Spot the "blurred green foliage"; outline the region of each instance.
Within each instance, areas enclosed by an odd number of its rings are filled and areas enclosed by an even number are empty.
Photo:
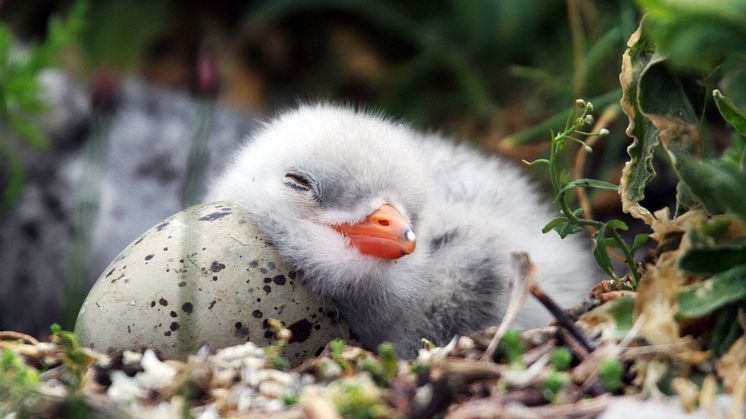
[[[77,42],[84,28],[86,19],[87,1],[78,0],[64,19],[57,16],[50,19],[46,39],[23,48],[15,41],[8,25],[0,21],[0,123],[36,148],[43,150],[51,149],[51,141],[38,125],[33,121],[33,116],[48,110],[44,102],[42,88],[39,79],[39,74],[53,63],[57,54],[64,48],[69,47]],[[0,216],[10,209],[20,195],[25,175],[23,165],[17,153],[9,144],[8,139],[3,139],[0,143],[0,162],[5,168],[5,173],[0,172],[0,179],[6,178],[5,185],[0,184]]]
[[[710,71],[735,54],[746,55],[746,3],[742,0],[723,0],[709,1],[687,0],[637,0],[647,15],[649,30],[656,43],[657,49],[676,66],[706,72]]]

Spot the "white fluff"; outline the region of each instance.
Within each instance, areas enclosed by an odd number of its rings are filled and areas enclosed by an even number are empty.
[[[529,180],[512,163],[495,156],[486,156],[465,145],[457,145],[435,134],[424,134],[377,115],[330,105],[305,105],[276,117],[251,137],[212,188],[208,201],[226,200],[234,202],[250,213],[283,255],[305,278],[314,291],[333,299],[365,347],[374,347],[383,340],[393,341],[401,353],[414,357],[421,337],[445,344],[456,334],[466,334],[498,323],[506,306],[507,277],[511,251],[527,251],[538,268],[538,282],[545,291],[563,305],[573,304],[589,291],[596,272],[588,252],[576,238],[561,241],[555,233],[543,235],[540,229],[557,214],[543,201]],[[418,239],[415,252],[394,261],[362,255],[346,244],[343,236],[328,225],[361,221],[386,202],[410,219]],[[529,302],[518,320],[518,327],[532,327],[546,324],[551,316],[533,300]],[[315,181],[315,193],[301,192],[284,184],[287,172],[301,173]]]

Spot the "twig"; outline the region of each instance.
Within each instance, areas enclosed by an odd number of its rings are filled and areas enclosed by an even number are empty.
[[[559,325],[568,330],[588,352],[592,352],[595,348],[595,346],[578,327],[570,316],[552,299],[541,290],[536,284],[531,287],[531,294],[538,299],[555,317]]]
[[[502,337],[506,332],[517,316],[535,282],[534,276],[535,268],[527,253],[523,252],[512,252],[513,274],[509,282],[509,288],[510,302],[503,318],[495,334],[479,361],[491,361]]]
[[[431,377],[436,380],[442,377],[447,379],[451,388],[456,390],[477,380],[496,379],[500,377],[508,368],[499,364],[481,362],[457,358],[448,358],[437,367],[433,372]]]
[[[32,345],[40,344],[38,340],[31,336],[23,333],[12,331],[0,331],[0,340],[22,340]]]
[[[519,403],[525,406],[536,406],[546,403],[545,396],[537,389],[531,388],[517,390],[502,394],[498,394],[485,399],[472,400],[463,404],[447,416],[450,419],[460,419],[490,417],[500,417],[499,413],[504,409],[506,405]]]
[[[311,419],[330,419],[341,418],[338,413],[336,408],[332,402],[323,397],[308,397],[301,399],[300,404],[304,417]]]
[[[581,360],[587,359],[590,353],[586,348],[582,346],[576,338],[569,332],[564,328],[559,327],[556,332],[558,339],[565,344],[572,353],[576,357]]]

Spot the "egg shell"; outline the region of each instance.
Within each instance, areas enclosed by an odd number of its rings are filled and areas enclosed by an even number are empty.
[[[167,357],[177,357],[193,352],[203,345],[216,349],[251,341],[262,347],[276,343],[274,332],[267,321],[272,317],[279,320],[294,334],[283,353],[293,365],[319,353],[330,340],[338,338],[349,340],[349,327],[339,316],[333,304],[316,296],[304,285],[301,273],[293,271],[281,258],[274,247],[243,210],[226,201],[193,206],[169,217],[147,231],[125,248],[103,272],[90,291],[80,310],[75,329],[82,344],[95,350],[109,352],[127,349],[154,348]]]

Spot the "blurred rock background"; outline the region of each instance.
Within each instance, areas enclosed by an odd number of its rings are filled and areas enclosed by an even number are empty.
[[[459,140],[472,142],[487,152],[500,152],[516,159],[532,159],[547,153],[549,128],[560,126],[577,97],[593,98],[599,115],[607,115],[610,134],[598,143],[583,168],[587,176],[616,182],[623,161],[626,123],[618,110],[618,75],[626,39],[635,29],[640,14],[632,1],[574,0],[438,0],[434,1],[292,0],[242,2],[224,0],[209,2],[162,0],[139,1],[99,0],[87,3],[49,0],[8,0],[0,2],[0,19],[13,47],[0,47],[5,59],[22,56],[51,38],[50,19],[56,15],[63,22],[82,4],[77,32],[56,49],[39,78],[38,93],[47,109],[23,109],[19,111],[48,141],[29,141],[29,134],[0,117],[0,211],[0,327],[43,336],[53,321],[72,328],[69,315],[106,264],[128,243],[157,221],[184,206],[184,189],[192,169],[202,182],[229,160],[232,148],[256,126],[258,120],[299,101],[327,100],[381,109],[422,129],[440,130]],[[602,191],[590,197],[597,218],[616,216],[616,194]],[[660,208],[675,186],[662,175],[653,184],[649,207]],[[14,75],[6,69],[0,76],[0,89],[5,89]],[[194,144],[206,145],[208,152],[195,154]]]

